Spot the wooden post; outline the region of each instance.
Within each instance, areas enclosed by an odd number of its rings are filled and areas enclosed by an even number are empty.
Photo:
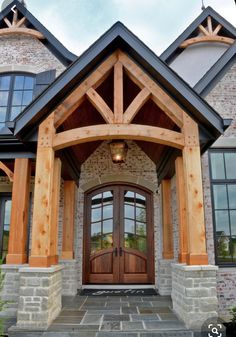
[[[185,189],[184,173],[183,168],[183,158],[181,157],[177,157],[175,162],[176,180],[177,200],[178,210],[179,232],[179,262],[182,263],[186,263],[187,259],[188,247],[188,232],[186,216],[186,210]]]
[[[162,181],[161,187],[162,191],[162,208],[163,230],[163,259],[173,259],[174,255],[173,250],[173,227],[172,223],[171,204],[171,181],[168,179]]]
[[[198,125],[188,116],[184,114],[184,122],[183,131],[185,138],[185,146],[183,150],[183,160],[184,168],[185,186],[186,208],[186,216],[188,231],[189,254],[187,256],[187,263],[190,265],[197,265],[208,264],[208,256],[206,250],[205,225],[203,202],[202,180],[201,165],[201,159],[199,142]]]
[[[61,258],[64,259],[69,259],[69,260],[74,258],[74,228],[75,214],[76,192],[76,186],[74,181],[65,181],[64,184],[64,208],[63,229],[63,237],[62,254]]]
[[[12,196],[11,221],[10,222],[10,234],[9,238],[8,253],[6,259],[6,264],[22,264],[26,263],[28,258],[26,249],[27,244],[28,230],[28,222],[29,200],[30,187],[31,165],[30,159],[24,158],[15,158],[14,177]]]
[[[40,125],[39,130],[37,155],[35,183],[34,205],[33,216],[32,241],[31,255],[29,261],[30,267],[47,267],[58,263],[57,248],[57,236],[58,208],[59,178],[60,165],[58,160],[55,160],[55,155],[52,146],[53,136],[55,135],[54,120],[54,114],[52,114]]]

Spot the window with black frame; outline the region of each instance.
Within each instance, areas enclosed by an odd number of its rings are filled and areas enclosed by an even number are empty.
[[[213,215],[215,231],[215,241],[216,263],[220,265],[236,265],[236,150],[211,150],[209,154],[210,158],[211,187],[212,193]]]
[[[12,203],[10,194],[3,194],[5,195],[1,195],[0,200],[0,257],[3,262],[4,262],[8,251],[9,233],[10,227],[10,223],[11,205]]]
[[[3,127],[6,121],[13,121],[33,99],[33,93],[35,82],[35,75],[31,74],[19,73],[10,73],[6,74],[0,74],[0,128]]]

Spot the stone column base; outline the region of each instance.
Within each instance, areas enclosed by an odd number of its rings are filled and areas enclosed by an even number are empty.
[[[20,269],[20,279],[19,304],[17,316],[17,328],[27,328],[34,329],[38,328],[45,330],[59,314],[61,310],[62,278],[62,272],[63,266],[56,265],[48,268],[36,268],[29,267]]]
[[[60,264],[63,265],[64,269],[62,271],[62,295],[69,296],[75,296],[77,293],[77,273],[76,260],[68,260],[60,259]]]
[[[203,266],[189,266],[185,264],[172,264],[172,294],[173,308],[178,317],[185,323],[187,328],[194,329],[199,329],[208,318],[218,316],[217,283],[217,273],[218,267],[209,265]]]
[[[170,260],[160,259],[162,260],[158,260],[158,290],[159,294],[163,296],[167,295],[171,295],[172,285],[172,268],[171,266],[174,262],[174,260]]]
[[[22,265],[2,265],[1,268],[3,274],[4,272],[4,278],[3,287],[1,291],[1,299],[8,302],[4,307],[2,312],[0,312],[0,316],[2,317],[6,316],[7,317],[16,317],[17,315],[18,304],[19,296],[19,290],[20,284],[19,269],[22,268]]]

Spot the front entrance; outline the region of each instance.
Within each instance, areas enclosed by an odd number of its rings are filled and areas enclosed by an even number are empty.
[[[86,194],[85,206],[84,247],[84,282],[98,284],[137,284],[153,283],[154,275],[153,233],[152,210],[152,199],[149,193],[136,187],[127,185],[114,185],[96,189]]]

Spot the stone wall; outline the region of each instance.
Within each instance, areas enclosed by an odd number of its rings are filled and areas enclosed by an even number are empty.
[[[22,70],[31,72],[36,73],[42,72],[47,70],[56,69],[58,76],[65,68],[61,63],[44,45],[44,44],[37,39],[29,36],[13,35],[7,36],[0,37],[0,43],[1,47],[0,56],[0,72],[9,71],[15,69],[10,66],[15,66],[17,71],[17,66],[26,66],[26,68],[22,68]]]

